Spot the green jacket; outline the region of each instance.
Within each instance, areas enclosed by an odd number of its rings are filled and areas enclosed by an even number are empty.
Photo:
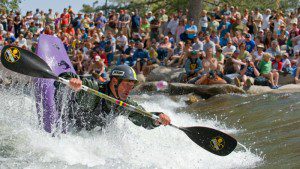
[[[69,109],[67,117],[68,122],[68,126],[72,125],[73,126],[80,130],[84,128],[87,130],[91,130],[98,126],[100,127],[104,127],[116,117],[120,115],[124,115],[128,117],[135,125],[143,127],[147,129],[152,129],[156,127],[154,120],[148,117],[132,111],[127,110],[123,107],[119,106],[99,97],[82,90],[78,92],[71,92],[71,97],[68,102],[68,109]],[[103,83],[94,79],[90,78],[81,78],[83,85],[84,85],[113,97],[114,97],[110,90],[109,85],[108,87],[109,82]],[[66,89],[63,84],[56,83],[57,89],[55,95],[58,102],[56,105],[61,105],[63,93]],[[59,75],[65,79],[76,78],[80,78],[78,75],[69,72]],[[134,106],[144,109],[135,102],[128,98],[125,102]],[[59,107],[57,108],[60,110],[63,108]],[[158,115],[160,113],[152,113]]]

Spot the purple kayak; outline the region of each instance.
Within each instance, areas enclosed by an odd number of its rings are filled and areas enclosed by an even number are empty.
[[[43,126],[44,130],[50,133],[53,133],[59,122],[58,121],[60,116],[60,112],[56,110],[55,100],[54,97],[55,91],[54,80],[48,79],[37,78],[35,82],[35,90],[36,104],[39,121],[42,126]],[[41,34],[39,38],[37,50],[37,55],[41,57],[51,68],[54,73],[58,75],[64,72],[71,72],[76,73],[69,58],[62,42],[59,38],[53,36]]]

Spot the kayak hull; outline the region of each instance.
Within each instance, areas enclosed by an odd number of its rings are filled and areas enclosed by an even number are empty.
[[[43,128],[46,132],[53,133],[60,123],[59,121],[61,114],[56,108],[54,95],[55,91],[54,80],[49,79],[35,78],[35,90],[36,104],[38,116],[39,123],[43,126]],[[55,74],[58,75],[65,72],[71,72],[75,73],[75,71],[70,60],[62,42],[59,38],[53,36],[47,35],[42,34],[39,39],[37,49],[37,55],[41,57],[50,67]]]

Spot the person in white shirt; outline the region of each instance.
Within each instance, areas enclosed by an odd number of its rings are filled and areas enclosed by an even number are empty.
[[[262,28],[263,17],[261,13],[259,13],[259,9],[257,8],[256,7],[255,12],[253,18],[253,19],[256,24],[258,30],[260,30],[261,26]]]
[[[284,21],[280,19],[280,15],[278,14],[276,14],[276,19],[272,22],[274,22],[274,31],[272,32],[277,32],[279,30],[279,26],[285,23],[284,22]]]
[[[124,35],[124,31],[121,31],[119,36],[118,36],[116,40],[118,42],[116,42],[119,49],[120,46],[124,46],[124,49],[126,49],[128,45],[128,38]]]
[[[199,23],[201,27],[201,31],[205,33],[207,29],[208,25],[208,21],[207,12],[208,11],[204,10],[201,12],[201,17]]]
[[[3,31],[4,29],[3,25],[4,24],[0,23],[0,30]]]
[[[19,42],[18,43],[19,47],[23,48],[23,47],[27,48],[28,47],[27,42],[28,41],[24,38],[23,34],[20,34],[18,38],[15,40]]]
[[[236,49],[236,48],[233,44],[232,46],[232,42],[230,39],[227,43],[227,45],[222,48],[222,54],[225,56],[230,55],[231,56],[233,54]]]
[[[264,45],[263,44],[259,44],[258,46],[257,44],[257,52],[256,50],[253,54],[253,59],[256,61],[261,61],[263,56],[264,52],[263,53]]]
[[[173,36],[176,34],[176,30],[178,26],[179,22],[179,19],[178,18],[174,13],[173,18],[174,19],[171,19],[167,26],[167,29],[171,32]]]
[[[265,14],[263,14],[262,26],[261,29],[266,30],[264,29],[269,29],[270,27],[270,21],[269,20],[271,16],[271,10],[270,9],[266,9]]]

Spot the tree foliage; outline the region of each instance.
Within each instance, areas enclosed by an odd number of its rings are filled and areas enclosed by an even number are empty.
[[[168,13],[172,13],[180,9],[183,10],[188,9],[193,12],[195,12],[196,6],[199,8],[197,11],[201,11],[203,9],[210,10],[214,8],[223,4],[227,4],[230,6],[235,6],[239,7],[240,11],[247,9],[252,10],[256,8],[265,9],[269,8],[272,9],[277,10],[278,8],[283,11],[289,9],[293,9],[300,6],[300,0],[130,0],[132,1],[124,0],[110,0],[107,6],[103,5],[98,5],[98,1],[94,6],[87,5],[83,5],[83,9],[80,11],[88,13],[95,12],[100,10],[111,9],[119,10],[122,9],[126,9],[134,11],[135,9],[139,9],[141,13],[149,11],[155,12],[164,7]],[[280,2],[277,4],[276,2]]]
[[[10,10],[19,10],[19,4],[20,4],[22,0],[0,0],[0,7],[1,9]]]

